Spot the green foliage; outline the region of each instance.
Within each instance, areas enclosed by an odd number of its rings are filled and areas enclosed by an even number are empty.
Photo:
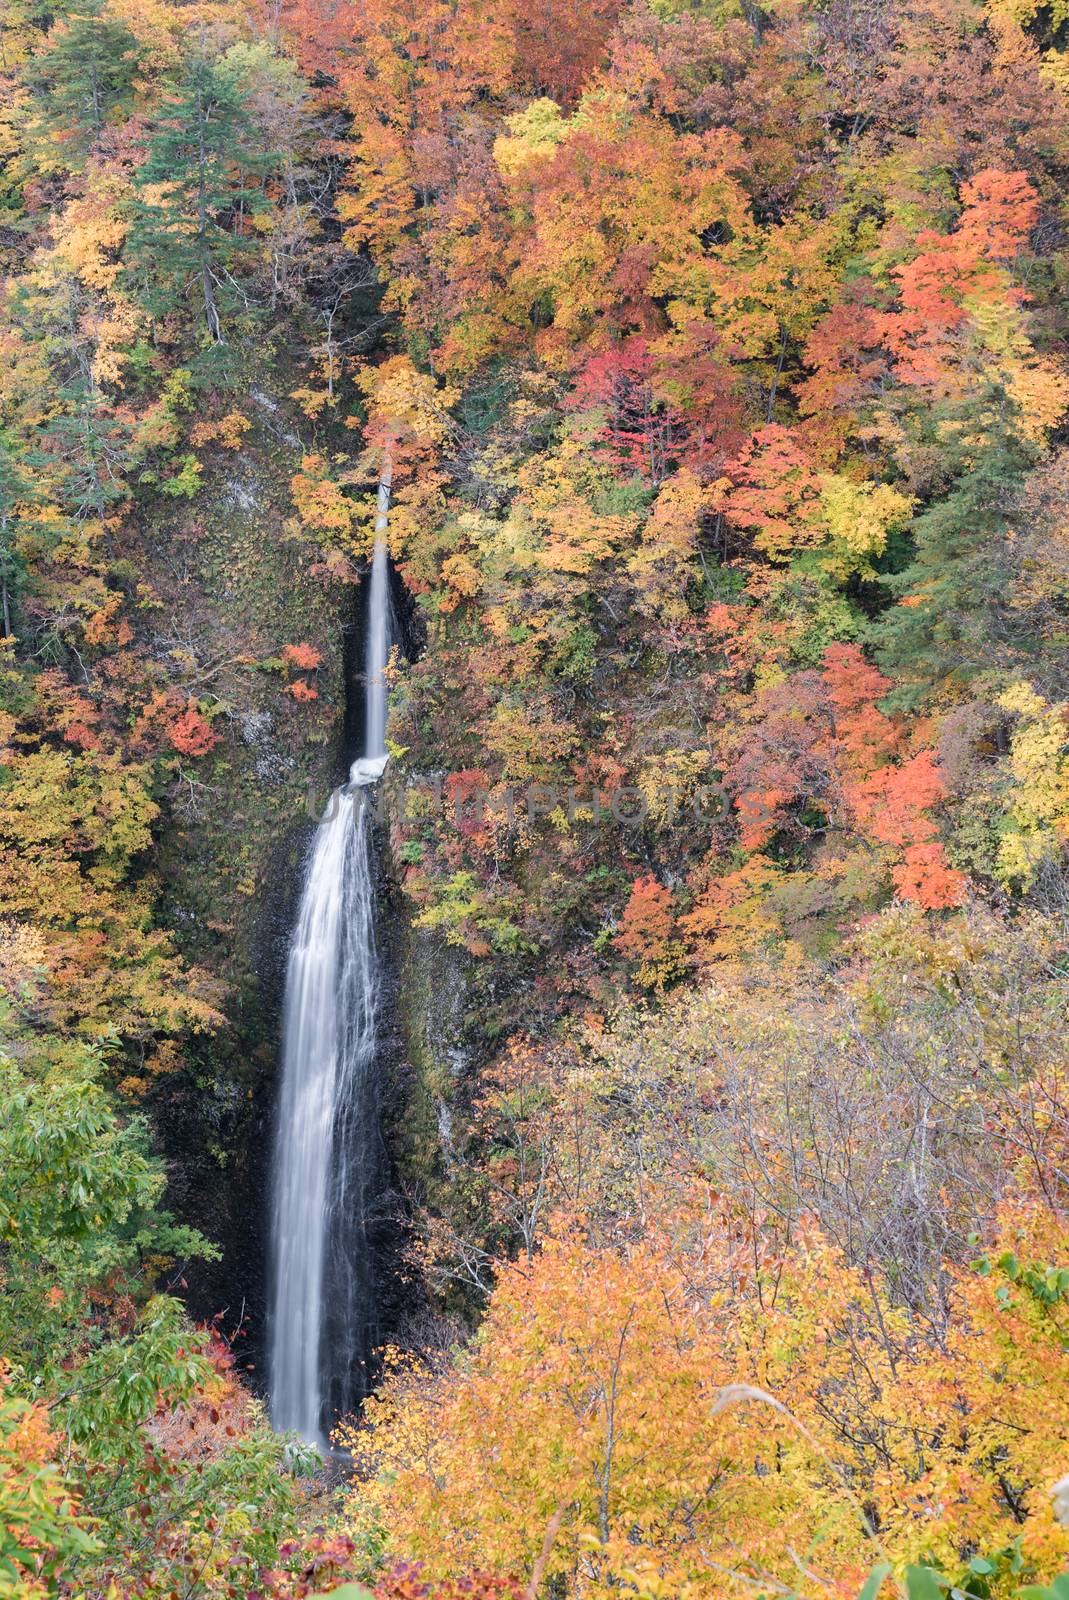
[[[130,285],[152,316],[164,317],[178,309],[196,307],[210,343],[223,343],[225,323],[234,316],[248,320],[252,313],[250,291],[240,282],[244,264],[257,247],[247,225],[269,204],[255,179],[267,175],[279,159],[257,142],[235,65],[195,53],[169,97],[147,142],[146,158],[138,168],[126,252]]]
[[[515,896],[504,894],[495,895],[480,886],[478,879],[470,872],[461,870],[453,874],[436,893],[434,901],[416,917],[416,925],[441,931],[449,943],[466,947],[476,954],[486,954],[492,948],[504,953],[516,953],[525,948],[528,942],[513,917],[518,909]]]
[[[371,1592],[362,1585],[354,1583],[346,1583],[335,1589],[309,1596],[309,1600],[373,1600]]]
[[[1033,1263],[1024,1265],[1013,1252],[1004,1252],[993,1261],[988,1255],[982,1256],[973,1263],[975,1269],[981,1276],[988,1276],[997,1271],[1009,1281],[1007,1286],[1000,1285],[996,1290],[996,1298],[1003,1304],[1009,1304],[1010,1292],[1008,1285],[1022,1286],[1039,1305],[1049,1309],[1069,1299],[1069,1268]]]
[[[970,396],[969,409],[937,410],[918,430],[923,438],[932,425],[945,486],[912,521],[912,553],[902,571],[884,576],[883,584],[896,601],[870,629],[877,660],[899,682],[886,703],[906,711],[940,695],[960,693],[972,679],[992,669],[992,638],[1009,580],[1008,514],[1023,473],[1034,457],[1006,416],[1005,398],[988,386]],[[979,438],[972,430],[977,414],[985,420]]]
[[[1004,1576],[1020,1578],[1025,1567],[1018,1550],[1012,1546],[1008,1551],[998,1552],[993,1558],[977,1555],[970,1558],[963,1574],[957,1580],[948,1577],[932,1567],[913,1564],[906,1565],[899,1588],[904,1600],[970,1600],[989,1596],[992,1592],[991,1580]],[[1069,1600],[1069,1570],[1053,1579],[1050,1584],[1028,1584],[1013,1591],[1018,1600]],[[877,1596],[889,1594],[895,1585],[890,1564],[885,1562],[874,1567],[858,1594],[857,1600],[877,1600]]]
[[[1021,1600],[1069,1600],[1069,1571],[1057,1577],[1048,1585],[1029,1585],[1020,1591]]]
[[[164,1174],[148,1150],[148,1130],[142,1119],[120,1121],[99,1080],[103,1065],[99,1052],[82,1045],[73,1058],[64,1055],[64,1073],[32,1078],[8,1056],[0,1057],[0,1077],[6,1113],[0,1132],[0,1239],[4,1249],[6,1292],[0,1317],[0,1346],[28,1377],[54,1395],[71,1435],[121,1459],[130,1446],[130,1433],[152,1415],[160,1394],[186,1398],[204,1375],[197,1344],[176,1302],[162,1295],[144,1299],[152,1268],[176,1258],[212,1253],[203,1239],[187,1228],[174,1226],[159,1206]],[[90,1312],[104,1292],[109,1303],[127,1296],[144,1304],[130,1337],[114,1338],[105,1320],[94,1325]]]
[[[192,1328],[179,1301],[153,1289],[153,1281],[170,1263],[214,1254],[198,1233],[173,1223],[159,1203],[165,1177],[142,1118],[120,1118],[101,1083],[101,1053],[86,1045],[39,1048],[8,1016],[12,1054],[0,1057],[5,1116],[0,1132],[0,1231],[5,1291],[0,1307],[0,1346],[8,1363],[8,1400],[0,1403],[0,1470],[4,1419],[18,1419],[32,1401],[48,1404],[50,1425],[67,1440],[64,1471],[45,1461],[22,1491],[49,1552],[47,1571],[90,1572],[106,1559],[118,1576],[126,1567],[130,1593],[157,1593],[156,1582],[200,1583],[196,1574],[216,1544],[228,1570],[252,1575],[275,1558],[279,1541],[292,1524],[291,1473],[308,1470],[307,1456],[275,1437],[238,1393],[207,1333]],[[221,1441],[188,1466],[167,1445],[211,1427],[215,1418]],[[76,1497],[92,1519],[93,1538],[71,1508]],[[131,1517],[141,1533],[129,1542]]]
[[[173,498],[193,499],[201,487],[202,465],[193,454],[188,454],[182,457],[178,471],[163,479],[158,485],[159,492]]]
[[[75,169],[81,165],[106,125],[131,108],[140,52],[137,40],[123,21],[107,14],[102,0],[89,0],[66,17],[60,16],[49,32],[46,47],[34,57],[26,78],[38,97],[38,118],[56,141],[65,164]]]

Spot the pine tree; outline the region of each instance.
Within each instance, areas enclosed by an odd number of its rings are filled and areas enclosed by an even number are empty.
[[[4,431],[0,433],[0,609],[4,635],[8,638],[12,633],[12,601],[25,576],[15,546],[15,533],[19,507],[32,495],[32,484],[24,462],[20,457],[19,442],[9,433]]]
[[[1031,459],[997,387],[978,388],[967,401],[967,412],[982,412],[989,422],[983,442],[965,441],[949,487],[912,524],[912,556],[905,568],[883,580],[897,600],[874,624],[873,637],[878,663],[900,683],[888,700],[897,709],[912,710],[932,694],[951,694],[997,662],[997,642],[1004,634],[1005,619],[998,621],[1008,582],[1007,514]],[[932,419],[945,425],[954,419],[953,408],[935,408]],[[1028,641],[1016,640],[1018,649]]]
[[[70,167],[80,165],[112,115],[130,106],[138,63],[139,44],[124,22],[106,15],[99,0],[90,0],[75,13],[53,25],[46,48],[35,57],[26,77],[39,96],[42,125],[59,138]]]
[[[148,144],[148,153],[136,176],[137,194],[126,253],[133,288],[146,308],[155,315],[171,314],[186,302],[197,304],[212,344],[224,344],[224,317],[234,309],[249,310],[250,297],[237,275],[255,243],[240,231],[245,217],[268,206],[262,192],[247,182],[252,176],[264,176],[278,164],[275,155],[255,148],[255,131],[234,73],[222,62],[195,55]]]

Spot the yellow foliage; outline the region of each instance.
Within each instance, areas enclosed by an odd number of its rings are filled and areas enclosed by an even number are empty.
[[[245,435],[251,428],[251,424],[245,416],[233,409],[215,422],[197,422],[191,430],[190,439],[193,444],[198,446],[217,441],[224,448],[230,450],[240,449]]]
[[[1018,364],[1009,371],[1007,386],[1008,393],[1020,412],[1022,434],[1041,446],[1069,408],[1069,378],[1054,360],[1039,357]]]
[[[499,136],[494,145],[494,159],[506,177],[515,177],[533,160],[550,155],[566,136],[568,127],[559,107],[553,100],[544,97],[531,101],[522,111],[507,118],[509,134]]]
[[[328,475],[328,464],[325,458],[316,454],[309,454],[302,459],[301,470],[291,478],[291,491],[302,525],[319,532],[346,535],[352,528],[356,509],[336,481]]]
[[[53,220],[52,230],[57,252],[71,272],[89,287],[101,291],[112,291],[122,269],[119,252],[128,232],[127,225],[113,205],[123,192],[115,180],[106,182],[93,174],[88,194],[69,203]]]
[[[1069,838],[1069,708],[1065,703],[1050,705],[1023,680],[1000,696],[999,705],[1019,719],[1011,740],[1008,764],[1012,779],[1008,826],[1000,842],[995,870],[1006,885],[1029,889],[1043,863],[1058,860]]]
[[[1023,27],[1034,19],[1041,8],[1042,0],[988,0],[987,9],[996,23],[1004,19]],[[1069,4],[1064,0],[1055,0],[1044,8],[1049,12],[1052,28],[1060,27],[1069,17]]]
[[[771,893],[782,880],[782,869],[766,855],[758,853],[736,869],[714,876],[681,924],[694,942],[696,955],[700,964],[757,953],[769,947],[782,930],[770,899]]]
[[[1064,1381],[1063,1303],[1058,1290],[1046,1301],[1047,1283],[1066,1265],[1069,1239],[1064,1217],[1034,1203],[1003,1208],[980,1268],[952,1269],[952,1315],[944,1349],[927,1341],[915,1343],[882,1397],[883,1411],[897,1441],[894,1463],[875,1474],[876,1491],[890,1546],[905,1559],[933,1560],[944,1570],[960,1565],[965,1550],[991,1554],[1017,1539],[1029,1568],[1052,1577],[1069,1561],[1069,1537],[1053,1518],[1048,1491],[1059,1467],[1055,1443],[1069,1430],[1069,1392]]]
[[[913,500],[886,484],[856,483],[839,475],[826,475],[821,488],[821,510],[832,544],[832,551],[822,558],[822,564],[841,581],[855,573],[865,576],[874,575],[873,563],[884,553],[889,533],[904,526],[910,518]]]
[[[45,972],[47,964],[47,945],[39,931],[30,925],[13,921],[0,922],[0,991],[8,995],[18,995],[22,990],[35,985]]]
[[[503,1268],[479,1340],[439,1379],[401,1362],[368,1408],[369,1432],[351,1441],[378,1463],[378,1476],[351,1494],[346,1519],[357,1531],[385,1539],[389,1556],[422,1561],[432,1580],[475,1568],[526,1580],[536,1568],[550,1592],[606,1598],[649,1573],[664,1592],[709,1597],[791,1591],[803,1553],[807,1591],[852,1600],[866,1571],[883,1553],[897,1566],[935,1558],[952,1573],[976,1551],[993,1553],[1019,1538],[1037,1577],[1061,1571],[1069,1545],[1052,1518],[1047,1490],[1061,1463],[1051,1451],[1069,1426],[1058,1313],[1022,1281],[1011,1284],[998,1266],[952,1273],[951,1330],[944,1349],[810,1228],[783,1252],[693,1188],[687,1198],[611,1247],[562,1222],[534,1259]],[[1061,1268],[1069,1251],[1065,1221],[1038,1207],[1004,1208],[991,1245],[996,1261],[1011,1246],[1024,1269]],[[1006,1578],[992,1592],[1009,1594],[1018,1580]]]
[[[696,475],[685,468],[676,472],[661,488],[642,531],[638,548],[628,563],[628,571],[636,588],[636,603],[640,612],[662,624],[685,622],[690,614],[685,593],[692,576],[702,516],[707,503],[707,492]]]
[[[656,827],[668,826],[678,821],[683,808],[693,800],[710,765],[710,756],[707,750],[689,751],[673,749],[660,754],[648,756],[641,765],[635,782],[646,803],[648,821]]]
[[[461,552],[445,559],[442,565],[442,576],[449,589],[453,592],[449,599],[442,602],[441,609],[446,610],[454,608],[461,598],[472,598],[480,592],[482,577],[477,566],[466,553]]]
[[[391,437],[412,436],[419,444],[439,446],[445,442],[449,431],[448,410],[459,399],[459,392],[448,385],[437,386],[432,375],[421,372],[408,357],[396,356],[388,359],[377,366],[365,368],[358,376],[358,384],[368,398],[373,426],[378,432]]]
[[[144,875],[131,884],[132,866],[152,845],[151,826],[160,810],[148,792],[147,769],[94,749],[78,756],[51,748],[18,755],[9,765],[6,783],[0,789],[0,917],[33,925],[34,942],[20,947],[18,959],[35,957],[43,946],[48,977],[46,1013],[57,1025],[125,1031],[132,1036],[185,1025],[198,1030],[219,1024],[221,1019],[203,974],[184,969],[167,934],[151,927],[152,881]]]
[[[1055,360],[1037,355],[1025,329],[1021,308],[1005,300],[986,300],[969,306],[972,321],[983,347],[981,370],[1003,386],[1018,409],[1020,430],[1025,438],[1041,446],[1069,406],[1069,377]]]

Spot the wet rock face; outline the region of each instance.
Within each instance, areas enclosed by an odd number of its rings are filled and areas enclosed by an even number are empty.
[[[161,573],[160,600],[199,659],[238,661],[211,680],[222,704],[212,727],[223,736],[206,773],[209,799],[193,814],[175,816],[160,836],[161,920],[175,930],[184,953],[223,982],[227,1029],[188,1042],[183,1067],[153,1087],[150,1109],[168,1162],[171,1209],[199,1228],[219,1251],[218,1261],[182,1263],[175,1281],[199,1321],[219,1316],[254,1387],[262,1391],[267,1379],[266,1319],[271,1167],[286,963],[305,857],[320,808],[362,745],[364,631],[360,589],[326,588],[308,574],[315,555],[275,534],[292,511],[287,485],[300,460],[296,425],[279,399],[257,392],[240,469],[222,459],[192,508],[164,508],[143,533]],[[467,981],[457,954],[411,934],[385,827],[375,837],[385,993],[379,1068],[381,1139],[378,1194],[368,1226],[378,1337],[386,1340],[419,1300],[420,1289],[407,1262],[409,1197],[449,1163],[451,1106],[455,1085],[469,1070]],[[287,695],[280,675],[239,664],[277,657],[286,643],[309,642],[322,656],[315,701],[301,704]],[[410,599],[394,578],[393,602],[402,653],[420,649],[421,622]]]
[[[170,1160],[172,1207],[197,1226],[222,1252],[218,1262],[193,1264],[182,1274],[192,1313],[204,1321],[221,1313],[225,1331],[240,1329],[236,1348],[251,1384],[263,1393],[268,1376],[266,1330],[271,1179],[286,963],[302,883],[302,866],[322,807],[362,743],[364,625],[361,590],[344,591],[344,605],[315,591],[294,611],[300,583],[275,592],[277,641],[310,640],[323,655],[321,699],[308,712],[303,737],[294,735],[292,704],[274,687],[271,695],[234,705],[225,719],[228,804],[170,842],[169,916],[186,931],[186,948],[201,961],[214,959],[229,973],[228,1032],[192,1045],[188,1066],[157,1105],[157,1118]],[[367,1222],[371,1300],[378,1310],[369,1345],[386,1341],[412,1304],[416,1288],[407,1265],[407,1180],[399,1173],[392,1128],[405,1123],[411,1082],[398,1015],[405,909],[388,856],[387,830],[378,828],[375,839],[380,940],[384,968],[383,1031],[377,1067],[379,1133],[375,1199]],[[409,601],[395,592],[402,649],[414,648]],[[230,536],[240,542],[247,536],[231,491],[224,510]],[[240,860],[247,892],[235,895],[225,865]],[[370,1355],[352,1395],[357,1401],[375,1377]],[[257,594],[242,604],[264,605],[268,597]],[[196,605],[210,611],[211,597],[201,594]]]
[[[205,1321],[221,1313],[223,1329],[246,1328],[240,1348],[255,1382],[264,1372],[262,1341],[270,1148],[282,989],[302,859],[312,830],[307,795],[329,793],[342,764],[346,705],[342,655],[355,598],[352,590],[324,587],[311,573],[316,551],[282,536],[282,524],[292,513],[288,483],[300,460],[300,441],[281,400],[254,407],[240,467],[222,456],[190,506],[154,507],[141,533],[159,601],[161,659],[180,646],[191,679],[203,678],[220,742],[196,771],[201,784],[194,806],[175,796],[158,844],[159,921],[174,930],[182,952],[220,984],[227,1028],[186,1042],[182,1067],[154,1084],[148,1105],[168,1163],[171,1209],[201,1230],[221,1254],[217,1262],[183,1264],[175,1277],[195,1316]],[[308,642],[322,655],[314,700],[302,702],[287,693],[280,655],[285,645]]]

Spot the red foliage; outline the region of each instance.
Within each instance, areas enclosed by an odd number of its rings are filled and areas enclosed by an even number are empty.
[[[81,721],[74,721],[65,728],[63,735],[64,740],[82,750],[89,750],[100,747],[100,740],[94,730]]]
[[[674,466],[685,465],[697,470],[725,460],[729,451],[737,450],[742,435],[737,397],[731,393],[732,376],[728,365],[717,357],[715,331],[702,324],[693,325],[672,340],[670,349],[654,350],[644,336],[635,335],[591,355],[580,371],[569,404],[573,409],[604,407],[607,421],[597,437],[597,457],[622,473],[633,473],[658,486]]]
[[[832,722],[829,716],[824,689],[818,673],[799,673],[761,694],[762,717],[738,739],[733,760],[725,768],[724,779],[734,796],[740,831],[740,842],[746,850],[761,849],[787,822],[787,808],[808,798],[831,811],[838,791]]]
[[[607,421],[597,438],[604,446],[596,455],[619,471],[635,473],[651,484],[661,483],[672,461],[679,458],[689,430],[681,411],[658,398],[653,386],[654,366],[646,339],[636,336],[591,356],[581,371],[571,400],[575,407],[602,406],[607,412]]]
[[[322,653],[307,642],[284,645],[281,655],[289,667],[298,671],[315,675],[322,662]],[[285,686],[285,692],[298,702],[307,703],[318,699],[318,692],[313,683],[304,678],[299,678]]]
[[[899,897],[929,910],[948,909],[961,905],[966,897],[968,881],[965,875],[949,866],[943,847],[938,841],[911,846],[905,850],[902,864],[892,869],[892,878]]]
[[[265,31],[281,26],[289,50],[310,77],[317,72],[333,77],[358,34],[358,9],[348,0],[259,0],[259,26]]]
[[[859,647],[852,643],[835,643],[827,647],[824,653],[822,671],[831,702],[837,711],[845,713],[855,712],[886,694],[892,688],[892,682],[875,667],[866,661]]]
[[[375,1600],[520,1600],[523,1590],[516,1579],[488,1573],[475,1572],[460,1577],[431,1582],[423,1580],[421,1563],[410,1563],[397,1566],[380,1580],[375,1589]]]
[[[514,30],[519,86],[566,103],[572,102],[603,54],[611,28],[621,8],[621,0],[542,0],[536,11],[522,0],[510,0],[506,11]]]
[[[205,756],[221,741],[191,700],[184,711],[166,726],[166,732],[171,745],[182,754],[197,757]]]
[[[486,772],[476,768],[457,771],[446,779],[444,787],[447,800],[452,812],[459,833],[466,838],[472,838],[481,832],[485,821],[485,797],[492,779]]]
[[[903,752],[904,726],[879,709],[878,701],[892,685],[852,644],[834,644],[825,651],[822,671],[797,673],[760,694],[761,717],[736,737],[724,777],[734,796],[741,845],[748,850],[761,850],[776,833],[788,829],[804,836],[807,825],[797,810],[809,806],[901,856],[890,868],[898,896],[932,910],[961,903],[967,879],[946,864],[933,811],[946,794],[933,751]]]
[[[856,298],[861,286],[854,286],[851,298],[833,307],[815,326],[805,346],[805,360],[811,374],[795,386],[803,416],[817,419],[810,428],[828,430],[832,416],[856,413],[870,394],[885,365],[885,359],[873,353],[880,342],[876,313]]]
[[[318,1530],[301,1539],[286,1540],[279,1546],[279,1557],[285,1566],[265,1571],[261,1576],[261,1593],[272,1600],[304,1600],[312,1594],[326,1592],[350,1578],[357,1561],[358,1554],[355,1542],[346,1535],[328,1535]]]

